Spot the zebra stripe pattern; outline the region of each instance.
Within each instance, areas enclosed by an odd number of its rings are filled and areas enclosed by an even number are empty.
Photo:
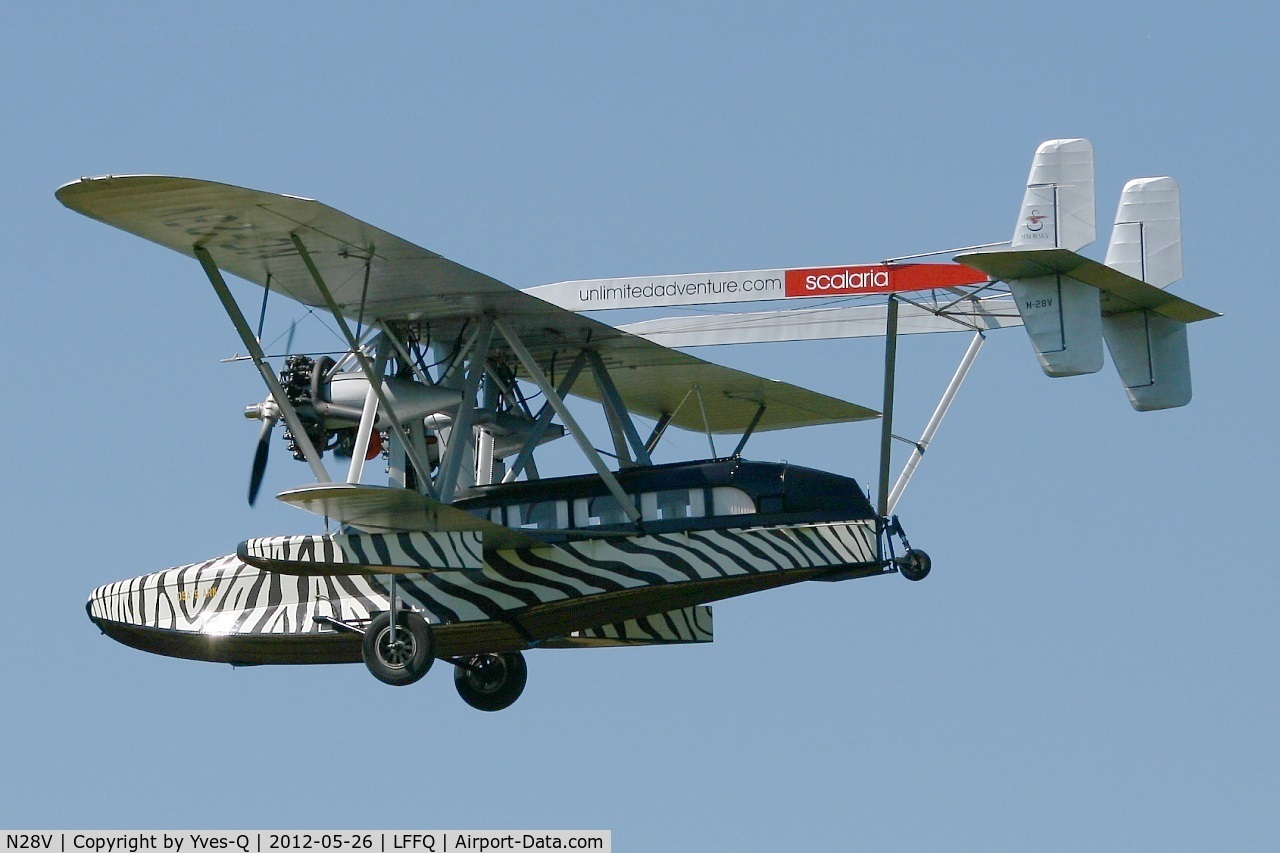
[[[480,568],[446,569],[401,577],[397,582],[397,597],[435,624],[501,620],[535,605],[657,586],[733,579],[745,576],[875,564],[876,532],[873,520],[800,526],[698,531],[578,541],[539,548],[493,551]],[[89,612],[94,619],[211,635],[312,634],[332,632],[332,627],[314,620],[318,616],[359,623],[388,608],[388,588],[378,575],[286,575],[255,568],[233,555],[150,574],[100,587],[90,595]]]
[[[712,643],[712,608],[703,604],[626,621],[574,632],[562,641],[545,644],[550,647],[604,646],[694,643]]]
[[[249,539],[237,549],[237,557],[253,565],[308,574],[332,574],[337,566],[349,566],[355,571],[425,572],[449,569],[459,570],[480,569],[483,564],[481,533],[473,531],[451,532],[403,532],[394,534],[366,533],[338,535],[305,535]]]

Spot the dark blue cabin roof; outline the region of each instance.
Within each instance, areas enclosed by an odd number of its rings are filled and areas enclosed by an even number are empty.
[[[615,475],[625,493],[634,494],[732,486],[752,497],[757,512],[748,515],[736,514],[725,519],[738,525],[829,521],[874,518],[876,513],[858,483],[852,478],[786,463],[757,462],[731,458],[620,469]],[[480,486],[469,489],[456,505],[473,512],[513,504],[574,500],[609,495],[609,489],[598,475],[589,474]],[[713,518],[688,519],[672,528],[718,526]]]

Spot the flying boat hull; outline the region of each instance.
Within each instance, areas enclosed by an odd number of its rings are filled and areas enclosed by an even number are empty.
[[[710,631],[697,628],[698,605],[806,580],[879,574],[887,569],[877,556],[875,521],[861,519],[847,522],[769,527],[716,529],[596,539],[490,552],[480,568],[398,574],[396,595],[401,604],[422,613],[432,628],[437,658],[547,646],[626,645],[710,640]],[[342,628],[363,625],[390,606],[387,576],[375,574],[298,575],[263,570],[232,554],[99,587],[88,602],[88,615],[107,635],[127,645],[163,655],[244,665],[360,662],[360,635]]]

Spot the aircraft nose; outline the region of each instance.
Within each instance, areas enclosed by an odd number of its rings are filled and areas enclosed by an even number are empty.
[[[105,605],[109,598],[109,593],[110,587],[115,585],[107,585],[96,588],[91,592],[85,605],[86,612],[89,618],[97,624],[99,620],[107,617],[105,610]]]

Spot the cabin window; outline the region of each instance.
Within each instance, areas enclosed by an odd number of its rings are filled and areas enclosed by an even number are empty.
[[[703,489],[663,490],[653,494],[656,511],[655,518],[662,520],[680,519],[701,517],[705,515],[705,498]]]
[[[515,528],[532,529],[554,529],[567,526],[567,507],[561,502],[543,501],[530,503],[509,505],[506,509],[507,515],[507,526]],[[560,517],[562,509],[566,519],[562,523]]]
[[[558,525],[556,502],[552,501],[544,501],[527,505],[525,520],[523,526],[545,529],[555,529]]]
[[[616,499],[611,494],[597,497],[577,499],[573,501],[572,527],[578,527],[624,524],[628,522],[629,518]],[[569,520],[566,506],[566,522]],[[634,500],[640,496],[633,496]]]
[[[748,494],[738,489],[730,487],[716,487],[712,489],[713,516],[754,514],[756,510],[753,500]]]
[[[589,499],[588,524],[595,525],[609,525],[625,523],[628,519],[617,499],[611,495],[607,495]]]

